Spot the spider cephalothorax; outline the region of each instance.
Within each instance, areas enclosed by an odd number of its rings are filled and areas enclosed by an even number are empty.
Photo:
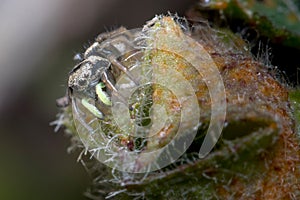
[[[107,106],[112,106],[109,95],[115,94],[124,104],[128,102],[118,92],[114,85],[118,76],[122,73],[126,74],[136,85],[138,81],[134,79],[128,70],[128,68],[121,63],[118,59],[127,52],[135,51],[136,47],[133,41],[135,37],[133,31],[129,31],[122,27],[110,33],[101,34],[97,37],[95,42],[86,50],[80,63],[73,68],[70,73],[68,83],[70,100],[74,95],[82,97],[82,104],[93,114],[99,118],[103,118],[103,112],[95,105],[98,103]],[[96,103],[91,103],[91,101],[95,101]]]

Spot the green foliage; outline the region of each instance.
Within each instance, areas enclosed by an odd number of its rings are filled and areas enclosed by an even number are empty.
[[[212,0],[205,4],[199,4],[200,10],[218,10],[222,11],[231,23],[241,23],[240,25],[257,29],[260,34],[272,40],[272,42],[289,46],[297,48],[300,48],[300,6],[298,0],[268,0],[264,1],[254,0]]]

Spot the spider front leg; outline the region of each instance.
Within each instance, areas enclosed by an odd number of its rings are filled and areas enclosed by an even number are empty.
[[[103,72],[102,76],[102,80],[105,85],[111,90],[113,91],[113,92],[116,96],[123,104],[127,105],[128,103],[125,98],[121,95],[111,82],[108,78],[108,76],[106,72]],[[133,109],[132,106],[129,106],[130,111],[131,110]],[[100,91],[100,96],[102,95]],[[104,101],[106,101],[105,99]],[[96,89],[97,91],[97,88]],[[99,98],[100,100],[100,97]]]

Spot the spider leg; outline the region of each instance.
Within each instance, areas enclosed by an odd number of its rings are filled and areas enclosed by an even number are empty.
[[[127,67],[126,67],[120,62],[116,59],[120,56],[131,51],[135,50],[134,44],[130,41],[134,39],[134,34],[133,34],[122,27],[118,29],[111,33],[111,35],[104,35],[98,36],[102,39],[96,39],[99,41],[104,41],[108,37],[112,37],[117,36],[99,45],[101,46],[102,44],[104,48],[101,50],[106,50],[107,52],[105,56],[111,63],[111,64],[115,66],[121,71],[127,75],[134,83],[135,85],[139,85],[139,82],[130,72]],[[120,34],[122,35],[117,35]]]
[[[120,27],[117,29],[110,32],[104,33],[99,34],[96,38],[95,40],[100,43],[113,36],[114,35],[120,34],[121,33],[127,31],[127,29],[126,28],[121,26],[122,27]]]
[[[78,102],[75,101],[78,101],[79,100],[73,97],[72,98],[72,102],[73,102],[75,103],[72,103],[72,107],[75,113],[76,119],[76,121],[77,119],[89,133],[92,133],[93,132],[93,128],[81,117],[79,116],[82,116],[80,109],[78,107]]]
[[[102,76],[102,80],[107,87],[114,92],[114,93],[117,97],[123,104],[127,105],[128,103],[125,99],[117,90],[108,78],[107,73],[105,72],[103,72]],[[132,106],[129,106],[130,111],[131,110],[133,109]]]
[[[131,81],[132,80],[133,81],[135,85],[139,85],[139,81],[137,81],[133,75],[129,72],[127,68],[118,61],[112,56],[111,56],[108,58],[111,63],[115,66],[117,67],[129,77]]]

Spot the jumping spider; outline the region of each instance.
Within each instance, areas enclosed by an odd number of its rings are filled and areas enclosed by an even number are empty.
[[[118,58],[128,52],[135,51],[137,47],[134,43],[138,33],[138,31],[129,31],[123,27],[122,27],[114,31],[107,33],[100,34],[95,40],[95,42],[88,48],[86,50],[82,56],[77,56],[75,57],[81,61],[69,72],[68,88],[66,97],[57,100],[58,106],[63,107],[68,106],[74,95],[81,98],[81,104],[95,116],[100,119],[103,118],[103,113],[90,101],[96,102],[96,101],[107,106],[111,106],[112,104],[109,94],[114,94],[121,102],[125,104],[127,103],[124,97],[120,94],[118,92],[114,85],[115,85],[116,79],[115,74],[123,73],[130,78],[135,85],[139,84],[138,82],[128,70],[128,68],[121,63]]]

